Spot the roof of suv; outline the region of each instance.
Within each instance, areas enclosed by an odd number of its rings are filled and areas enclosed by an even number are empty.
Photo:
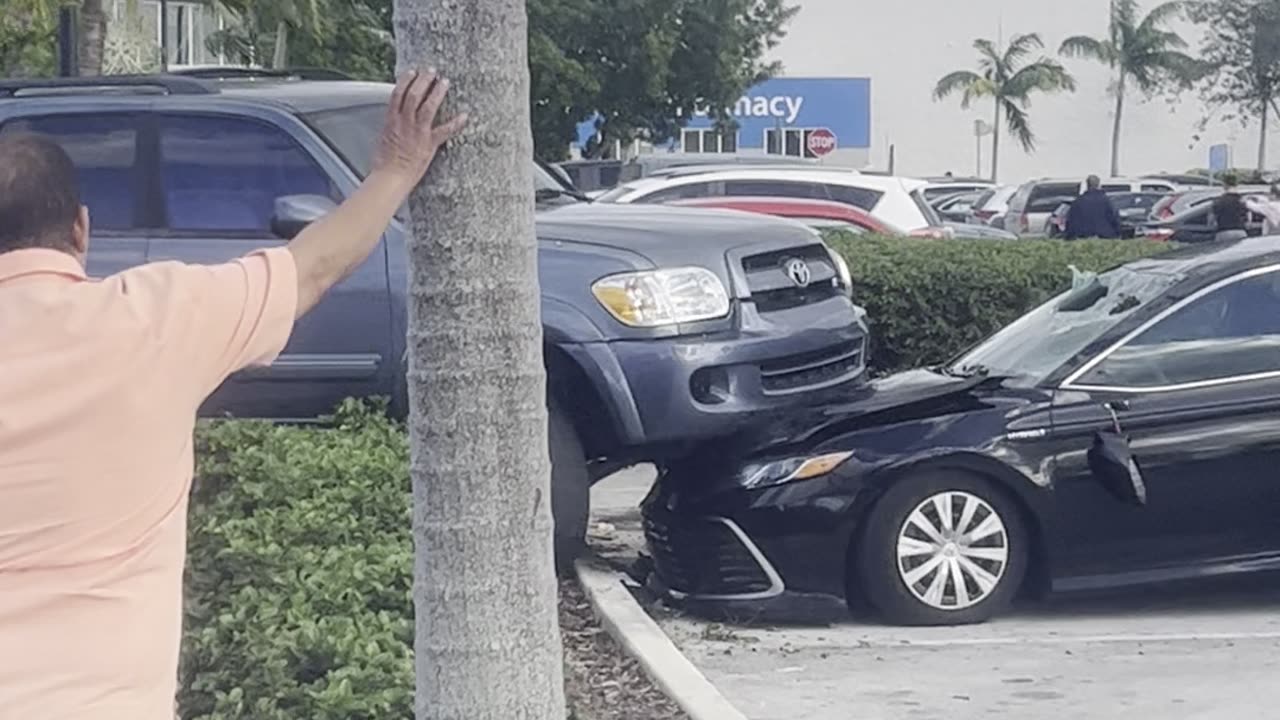
[[[387,83],[352,81],[311,81],[301,80],[229,81],[213,83],[226,96],[282,105],[297,113],[309,113],[359,105],[386,104],[394,86]]]
[[[816,168],[794,169],[753,168],[749,169],[715,170],[700,173],[691,172],[675,176],[665,175],[651,176],[626,183],[626,187],[632,191],[652,190],[676,182],[693,178],[709,181],[726,180],[787,180],[819,183],[842,184],[876,190],[904,190],[909,192],[927,185],[923,180],[896,176],[878,176],[854,173],[845,168],[820,169]]]

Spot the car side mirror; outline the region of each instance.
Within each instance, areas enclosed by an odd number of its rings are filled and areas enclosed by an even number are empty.
[[[288,240],[292,239],[308,225],[326,215],[337,207],[336,203],[328,197],[321,195],[298,194],[278,197],[275,201],[271,225],[272,232],[279,237]]]

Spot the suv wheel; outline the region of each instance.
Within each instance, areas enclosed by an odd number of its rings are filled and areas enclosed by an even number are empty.
[[[590,483],[584,450],[577,432],[567,414],[554,402],[548,402],[549,449],[552,468],[551,487],[551,500],[554,523],[554,540],[556,567],[562,575],[572,572],[574,562],[585,550],[585,537],[589,520],[590,498]]]
[[[1020,510],[994,483],[964,474],[931,473],[903,479],[890,488],[873,508],[860,546],[854,550],[850,569],[871,602],[890,622],[907,625],[958,625],[982,622],[1010,605],[1026,572],[1029,538]]]

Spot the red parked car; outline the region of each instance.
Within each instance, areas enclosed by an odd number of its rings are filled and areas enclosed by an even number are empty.
[[[909,233],[886,223],[861,209],[845,203],[816,199],[781,197],[709,197],[676,201],[671,204],[689,207],[695,207],[737,210],[784,217],[797,220],[816,228],[834,227],[861,233],[888,235],[942,238],[950,237],[945,227],[926,227]]]

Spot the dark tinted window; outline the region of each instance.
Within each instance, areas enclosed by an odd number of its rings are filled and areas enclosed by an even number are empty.
[[[163,118],[160,129],[161,185],[170,229],[181,231],[215,231],[269,233],[276,198],[288,195],[311,194],[340,199],[328,176],[299,144],[280,128],[250,120],[218,116],[175,116]]]
[[[1131,186],[1126,183],[1124,184],[1107,184],[1101,185],[1101,189],[1104,193],[1131,192]]]
[[[632,202],[648,204],[659,204],[679,200],[709,197],[723,195],[723,192],[716,192],[720,183],[710,183],[704,182],[679,185],[661,189],[642,197],[637,198]]]
[[[724,194],[731,197],[763,196],[768,197],[788,197],[812,199],[827,199],[821,185],[814,183],[775,181],[734,180],[724,182]]]
[[[841,185],[827,184],[825,188],[830,198],[835,201],[851,205],[869,211],[873,209],[879,202],[884,193],[875,190]]]
[[[1035,207],[1042,207],[1047,198],[1073,198],[1079,195],[1079,183],[1038,183],[1031,189],[1028,201],[1028,210],[1032,212],[1050,212],[1060,201],[1055,203],[1046,210],[1036,210]]]
[[[1061,205],[1072,203],[1076,196],[1043,196],[1033,199],[1028,205],[1025,211],[1033,213],[1051,213],[1057,210]]]
[[[1141,388],[1160,387],[1280,371],[1280,272],[1272,272],[1234,282],[1193,301],[1159,322],[1114,352],[1082,379],[1081,384]]]
[[[70,156],[77,169],[82,203],[89,208],[92,228],[96,230],[125,230],[135,227],[139,173],[135,165],[137,133],[132,118],[122,115],[96,115],[80,114],[23,119],[5,123],[0,133],[31,132],[45,134],[55,140]]]

